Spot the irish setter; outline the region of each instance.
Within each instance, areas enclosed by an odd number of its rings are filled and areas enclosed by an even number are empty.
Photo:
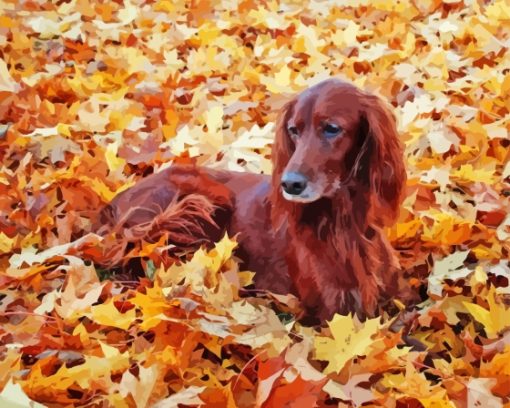
[[[101,212],[100,221],[101,229],[129,241],[144,240],[156,241],[164,234],[165,242],[181,247],[219,239],[225,231],[238,237],[239,245],[238,255],[244,262],[244,268],[255,272],[255,287],[282,294],[293,293],[300,297],[306,315],[324,321],[336,313],[356,312],[360,317],[376,315],[382,303],[396,294],[398,262],[382,228],[395,222],[406,177],[402,149],[393,115],[378,97],[364,92],[350,84],[336,79],[329,79],[306,90],[285,105],[278,118],[272,157],[274,167],[272,177],[266,175],[216,170],[188,165],[175,165],[149,176],[118,196]],[[125,246],[116,253],[125,251]]]

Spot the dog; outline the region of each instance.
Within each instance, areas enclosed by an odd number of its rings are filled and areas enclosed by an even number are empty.
[[[339,79],[328,79],[302,92],[284,106],[278,117],[272,154],[273,176],[211,169],[189,165],[174,165],[147,177],[114,198],[100,213],[98,229],[123,239],[124,245],[116,248],[114,259],[119,261],[131,243],[142,239],[154,242],[161,238],[176,249],[217,241],[225,232],[238,237],[239,247],[237,254],[247,270],[255,271],[255,288],[282,294],[294,293],[301,300],[305,316],[322,321],[332,318],[332,314],[353,312],[362,318],[376,316],[384,302],[398,294],[398,261],[383,229],[393,224],[398,215],[406,178],[402,146],[397,132],[395,118],[380,98]]]

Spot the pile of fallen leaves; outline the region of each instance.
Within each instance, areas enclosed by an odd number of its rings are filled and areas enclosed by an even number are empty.
[[[0,8],[0,406],[174,407],[178,406],[245,407],[381,406],[388,407],[510,407],[510,272],[509,159],[510,95],[510,6],[506,0],[322,1],[293,2],[208,0],[86,1],[4,0]],[[86,257],[101,247],[101,239],[90,232],[97,210],[141,177],[171,164],[173,158],[195,157],[198,163],[214,167],[267,173],[276,112],[291,95],[330,76],[345,78],[392,103],[406,150],[409,187],[398,225],[388,231],[406,271],[406,280],[425,300],[400,323],[386,316],[361,323],[351,316],[336,316],[322,328],[306,328],[295,321],[296,300],[286,296],[239,296],[252,279],[250,271],[241,271],[232,255],[236,243],[226,237],[211,250],[198,250],[189,262],[165,268],[145,262],[147,279],[118,283],[111,271],[95,267]],[[147,257],[160,250],[161,243],[146,243],[138,255]]]

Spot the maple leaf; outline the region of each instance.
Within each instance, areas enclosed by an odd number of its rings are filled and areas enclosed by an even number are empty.
[[[317,400],[322,387],[327,380],[324,375],[311,367],[308,363],[300,364],[292,359],[296,357],[305,357],[309,347],[305,344],[299,344],[292,347],[287,351],[285,359],[280,356],[260,362],[258,367],[259,383],[257,390],[256,401],[258,406],[268,407],[275,407],[286,406],[291,407],[310,406],[314,406]],[[294,368],[290,364],[298,363]]]
[[[463,304],[469,312],[478,322],[482,323],[489,338],[495,338],[501,331],[510,327],[510,308],[505,306],[497,297],[495,288],[491,286],[485,298],[488,305],[488,309],[477,304],[464,301]]]
[[[146,407],[154,392],[154,388],[157,384],[159,370],[159,366],[153,365],[153,366],[146,368],[142,366],[138,366],[139,373],[136,377],[129,371],[125,371],[122,376],[119,386],[119,393],[126,399],[130,394],[133,398],[137,407]]]
[[[129,299],[129,303],[137,306],[142,313],[143,320],[140,326],[143,330],[148,330],[158,324],[161,320],[166,318],[165,312],[173,307],[173,304],[167,300],[157,281],[155,282],[153,287],[146,289],[145,293],[136,292],[134,297]]]
[[[408,360],[405,373],[393,374],[385,374],[382,384],[386,387],[397,389],[402,394],[418,400],[424,407],[439,407],[450,408],[452,405],[445,390],[441,387],[430,383],[426,378],[424,374],[417,371],[412,365],[411,361]]]
[[[440,260],[436,261],[433,269],[428,279],[428,290],[431,295],[441,296],[443,289],[443,285],[444,279],[451,279],[453,280],[457,277],[466,277],[472,271],[464,267],[464,262],[468,255],[469,251],[458,251]]]
[[[115,306],[113,298],[108,300],[108,301],[100,305],[92,306],[88,315],[92,320],[101,325],[115,327],[125,330],[133,324],[136,317],[136,313],[135,309],[131,309],[122,312]]]
[[[9,253],[12,249],[14,245],[15,241],[15,238],[11,238],[6,235],[2,232],[0,232],[0,253]]]
[[[324,371],[326,374],[334,372],[339,372],[349,360],[357,356],[365,355],[368,351],[369,346],[375,341],[371,337],[376,334],[381,326],[379,318],[365,320],[365,323],[359,323],[350,315],[345,316],[335,315],[332,320],[328,323],[332,338],[324,336],[317,336],[314,343],[315,351],[314,350],[315,358],[329,362]]]

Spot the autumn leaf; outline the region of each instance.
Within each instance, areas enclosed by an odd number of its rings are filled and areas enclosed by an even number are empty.
[[[95,322],[102,325],[107,326],[115,327],[126,330],[128,328],[133,324],[136,317],[136,312],[133,308],[123,312],[119,311],[115,305],[113,300],[109,300],[109,301],[100,305],[94,306],[91,307],[90,317]]]
[[[315,356],[317,359],[327,361],[328,365],[324,372],[326,373],[339,372],[349,360],[355,357],[365,355],[368,351],[368,347],[375,341],[371,338],[382,327],[378,318],[367,320],[363,323],[358,322],[350,315],[345,316],[335,315],[328,325],[331,332],[331,337],[319,336],[315,339]]]
[[[3,253],[9,253],[13,247],[15,242],[15,239],[9,237],[2,232],[0,232],[0,252]]]
[[[180,404],[194,404],[199,405],[203,403],[199,396],[205,389],[205,387],[190,386],[175,393],[171,396],[167,398],[160,401],[154,405],[154,408],[163,408],[171,406],[177,406]]]
[[[463,268],[465,259],[468,255],[469,251],[458,251],[440,260],[436,261],[432,272],[428,280],[429,293],[433,295],[441,296],[443,288],[443,283],[445,278],[455,279],[456,276],[465,277],[471,273],[470,269]]]
[[[8,382],[0,393],[0,403],[4,406],[12,408],[21,408],[25,407],[36,408],[42,408],[45,406],[34,401],[27,397],[22,388],[19,384],[13,384],[12,382]]]
[[[506,306],[498,299],[497,299],[494,287],[491,287],[484,300],[488,303],[488,309],[476,303],[463,302],[464,305],[475,320],[483,324],[489,338],[495,338],[502,331],[510,326],[510,308]]]

